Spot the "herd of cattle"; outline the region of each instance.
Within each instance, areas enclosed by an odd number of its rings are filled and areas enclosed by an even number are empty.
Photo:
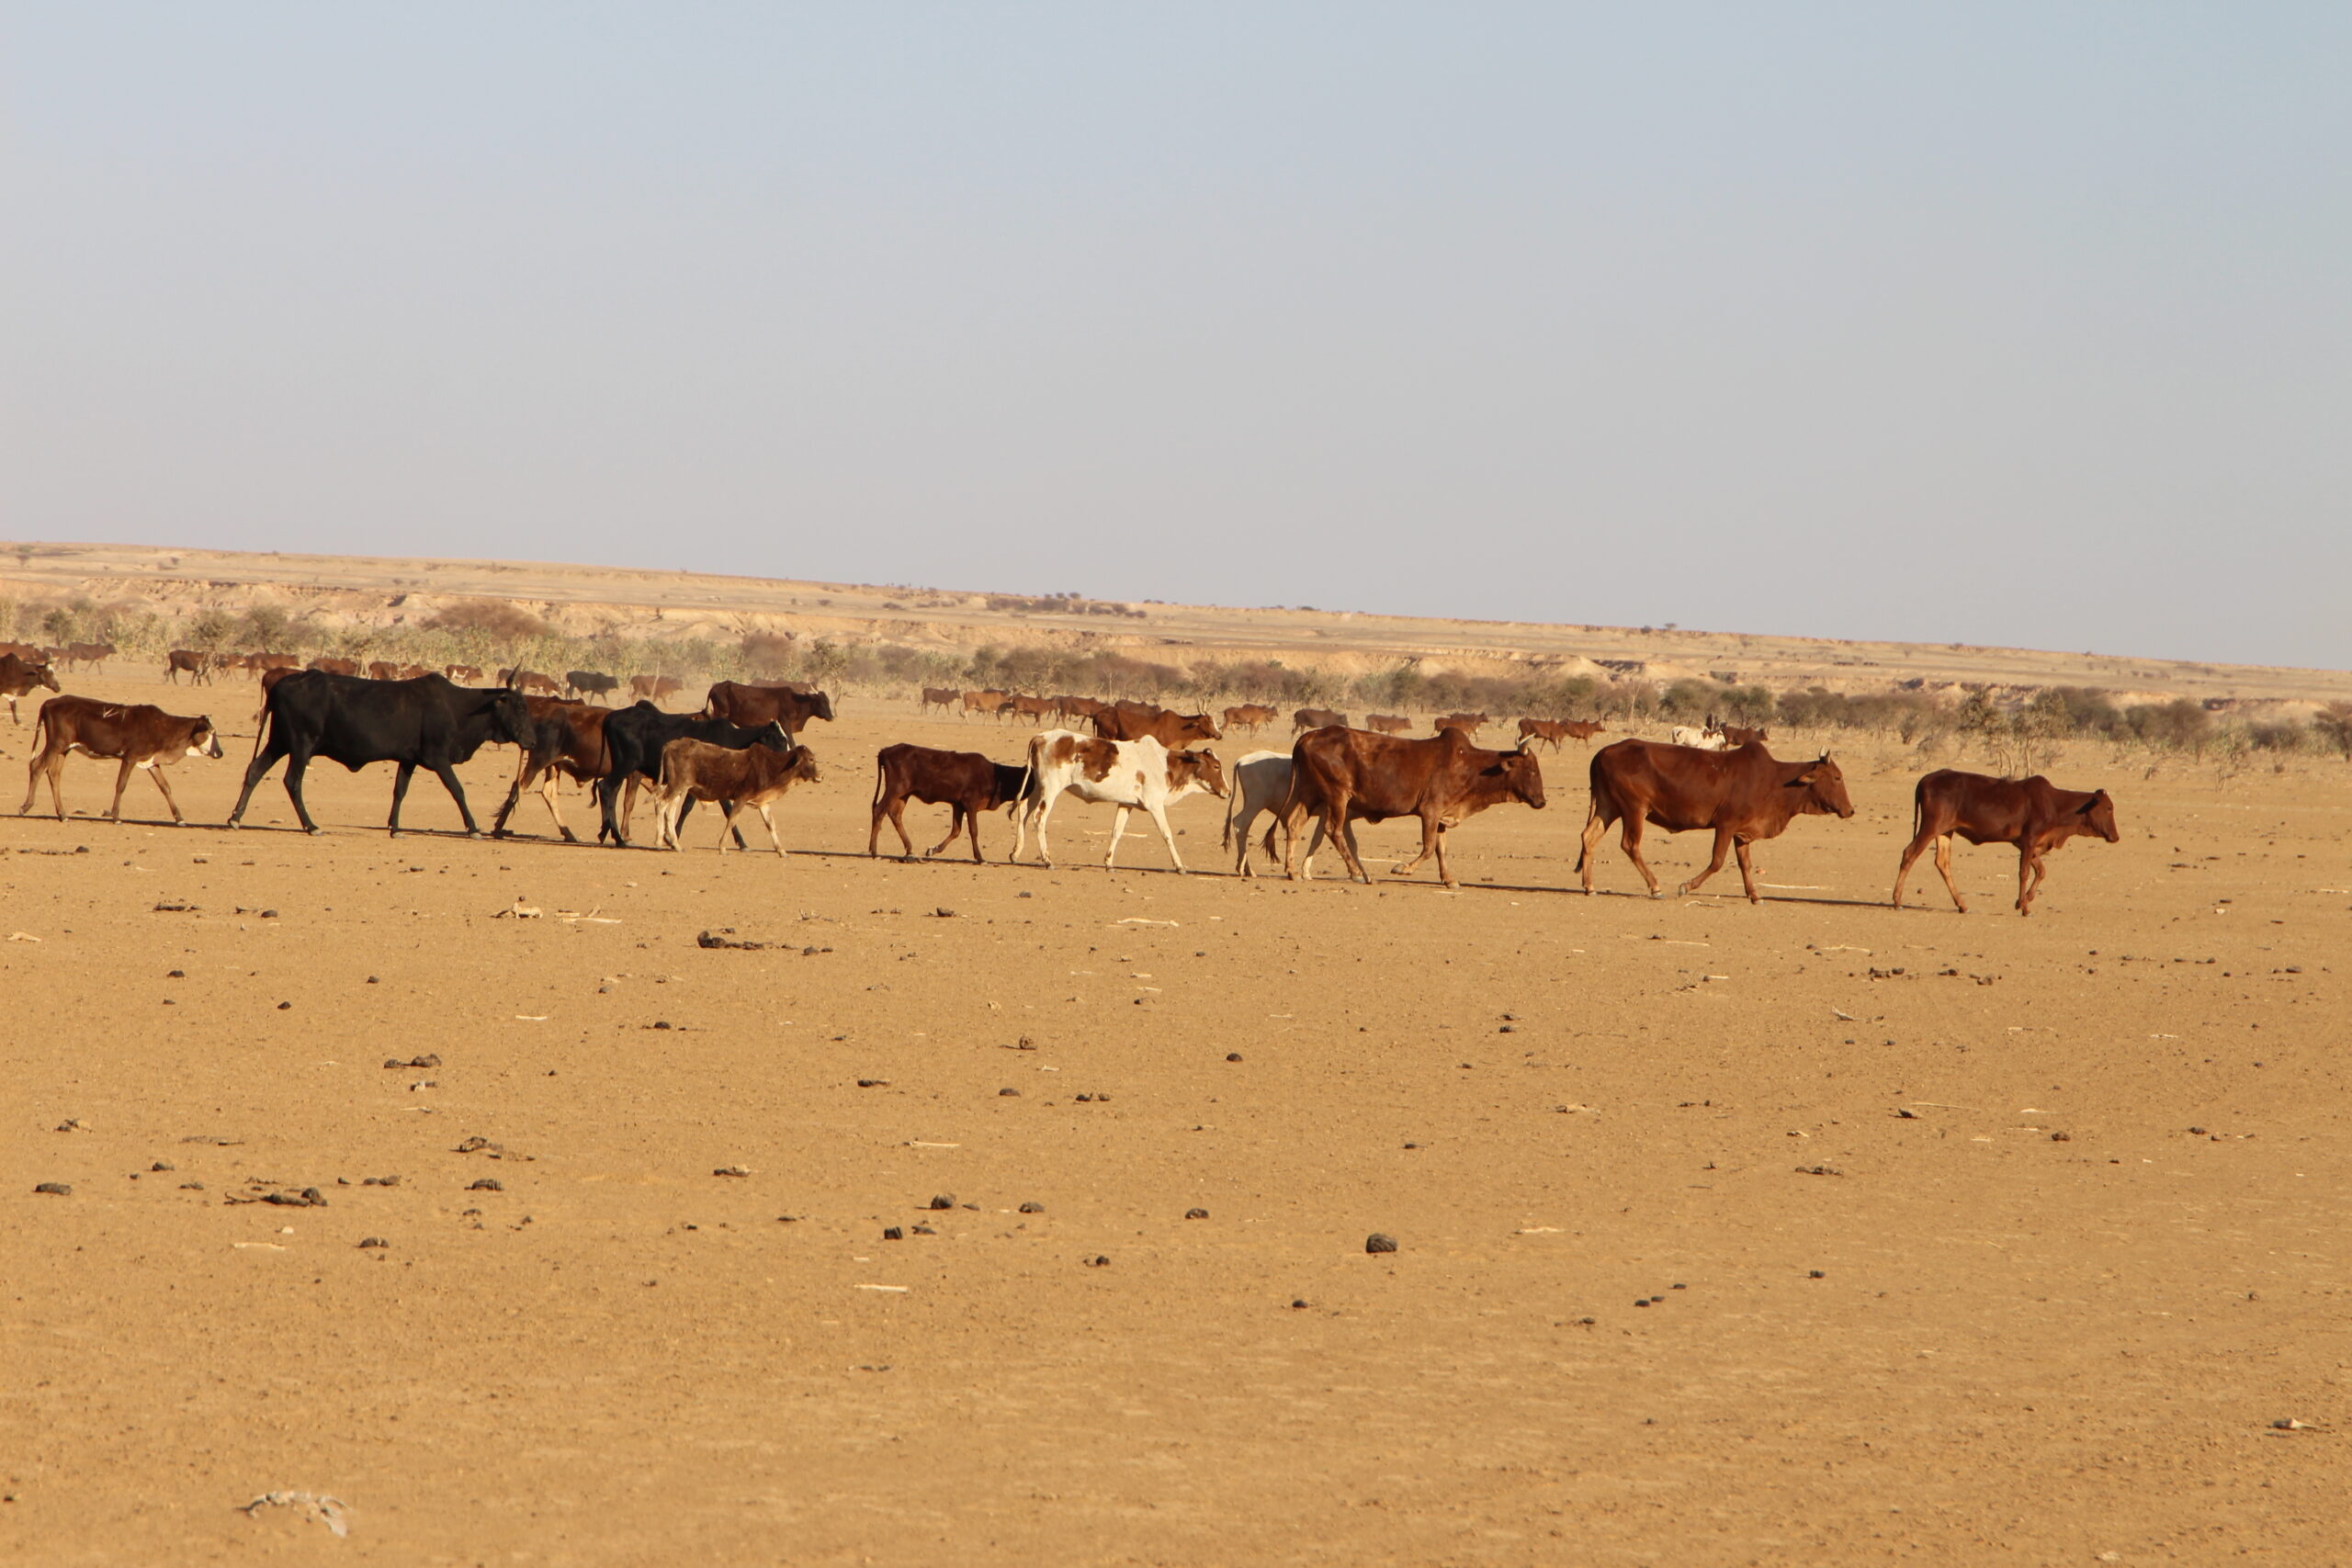
[[[970,752],[899,743],[878,753],[867,852],[874,855],[886,820],[913,856],[903,814],[909,801],[950,807],[949,832],[930,856],[968,833],[974,862],[980,862],[979,817],[1003,807],[1014,820],[1016,863],[1035,832],[1039,863],[1051,864],[1047,825],[1065,795],[1114,807],[1106,866],[1113,865],[1130,812],[1145,812],[1182,872],[1167,807],[1195,792],[1226,799],[1225,840],[1238,875],[1251,876],[1250,835],[1264,814],[1263,854],[1302,878],[1328,840],[1351,876],[1368,882],[1354,824],[1415,818],[1421,848],[1399,875],[1433,858],[1444,885],[1457,886],[1445,856],[1447,832],[1492,805],[1546,805],[1536,745],[1595,738],[1599,725],[1521,719],[1516,747],[1490,750],[1475,741],[1486,714],[1443,715],[1426,737],[1406,736],[1407,719],[1376,714],[1357,728],[1342,712],[1296,709],[1290,749],[1250,751],[1227,768],[1205,743],[1274,722],[1276,710],[1255,705],[1186,716],[1143,703],[925,689],[923,704],[975,716],[1032,718],[1040,726],[1018,765]],[[624,846],[640,790],[656,801],[658,841],[672,848],[696,801],[723,812],[720,850],[743,845],[737,815],[756,809],[783,855],[771,808],[792,786],[819,780],[816,755],[797,739],[809,722],[834,718],[829,695],[799,683],[715,682],[697,713],[665,712],[655,700],[681,689],[671,677],[633,677],[634,705],[616,709],[560,694],[608,694],[616,679],[573,671],[565,688],[528,671],[500,671],[498,685],[459,685],[460,666],[443,672],[291,667],[290,660],[255,669],[265,687],[261,729],[227,827],[239,826],[258,784],[283,760],[286,790],[303,829],[317,833],[301,792],[311,761],[395,764],[389,829],[399,832],[401,804],[417,768],[430,770],[450,795],[470,836],[481,832],[455,769],[490,743],[516,747],[519,765],[490,830],[503,837],[523,792],[537,786],[562,839],[577,841],[556,799],[559,778],[573,779],[596,798],[599,842]],[[1654,897],[1662,890],[1641,853],[1644,827],[1713,834],[1711,863],[1679,888],[1691,893],[1736,856],[1747,898],[1759,903],[1750,845],[1778,836],[1798,815],[1853,816],[1841,772],[1828,755],[1791,762],[1771,756],[1766,732],[1710,723],[1664,742],[1625,739],[1595,750],[1577,872],[1589,895],[1600,840],[1612,829]],[[1952,837],[2019,850],[2018,911],[2029,914],[2050,852],[2074,836],[2119,837],[2109,795],[1940,769],[1917,781],[1913,837],[1901,853],[1893,900],[1928,847],[1957,907],[1967,908],[1950,873]],[[60,774],[69,753],[119,761],[111,819],[134,772],[148,771],[180,823],[164,769],[180,757],[223,754],[211,721],[62,693],[51,664],[11,644],[0,651],[0,693],[10,701],[44,687],[23,816],[45,776],[61,820]],[[1086,720],[1092,733],[1042,727],[1046,716]]]

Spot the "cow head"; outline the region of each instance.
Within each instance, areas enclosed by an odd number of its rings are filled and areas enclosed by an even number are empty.
[[[813,694],[808,707],[808,711],[812,718],[831,722],[834,720],[834,711],[828,694],[820,691]]]
[[[218,734],[208,716],[199,716],[194,722],[187,750],[187,756],[219,760],[223,754]]]
[[[2081,825],[2077,830],[2084,833],[2094,833],[2110,843],[2119,842],[2120,836],[2111,798],[2103,788],[2094,793],[2080,811]]]
[[[1222,738],[1220,729],[1210,716],[1204,713],[1184,717],[1179,730],[1179,739],[1216,740]]]
[[[1213,751],[1202,750],[1171,753],[1169,759],[1169,784],[1171,792],[1182,789],[1190,782],[1217,797],[1224,798],[1228,794],[1221,760]]]
[[[1546,805],[1540,764],[1523,741],[1518,748],[1499,754],[1492,772],[1498,775],[1508,796],[1538,810]]]
[[[31,666],[26,673],[37,687],[44,687],[52,692],[60,692],[61,688],[51,665],[44,663]]]
[[[534,742],[536,727],[525,697],[515,689],[501,687],[491,691],[487,709],[491,721],[490,739],[496,743],[510,744],[527,750]]]
[[[1804,814],[1828,814],[1849,819],[1855,814],[1839,768],[1826,752],[1790,781],[1789,787],[1804,789],[1805,793],[1798,808]]]
[[[798,743],[778,718],[771,721],[759,728],[755,743],[774,750],[789,752],[797,749]]]
[[[784,766],[786,775],[809,784],[820,783],[820,775],[817,756],[813,750],[804,746],[796,746]]]

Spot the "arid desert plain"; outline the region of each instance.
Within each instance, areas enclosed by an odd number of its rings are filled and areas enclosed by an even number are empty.
[[[2067,845],[2030,919],[2012,913],[2013,852],[1961,849],[1962,917],[1923,862],[1902,912],[1886,906],[1918,763],[1898,744],[1835,738],[1857,815],[1804,818],[1757,852],[1769,901],[1750,908],[1727,871],[1698,897],[1649,900],[1611,841],[1591,898],[1572,892],[1588,753],[1543,753],[1548,807],[1497,807],[1451,835],[1460,892],[1387,877],[1411,825],[1365,829],[1375,886],[1231,877],[1214,798],[1176,806],[1186,878],[1146,828],[1103,872],[1108,808],[1064,805],[1055,868],[1007,865],[1004,816],[984,822],[989,863],[865,857],[875,750],[905,739],[1019,759],[1027,731],[865,696],[806,733],[826,773],[778,809],[790,855],[717,853],[711,816],[689,823],[685,852],[562,845],[526,797],[512,840],[469,841],[429,776],[409,795],[406,837],[383,834],[390,770],[311,772],[321,838],[300,835],[274,775],[241,832],[221,829],[254,734],[251,682],[178,691],[127,662],[65,688],[217,718],[229,756],[173,767],[187,829],[136,779],[120,826],[101,821],[113,766],[68,764],[68,817],[0,824],[6,1436],[0,1561],[21,1564],[331,1563],[2330,1563],[2352,1560],[2352,1283],[2344,1023],[2352,942],[2352,766],[2319,756],[2237,772],[2071,744],[2053,776],[2114,793],[2122,840]],[[478,814],[503,796],[514,754],[491,747],[461,771]],[[1650,836],[1668,887],[1704,862],[1702,838]],[[0,725],[1,784],[15,789],[32,730]],[[297,1503],[242,1510],[273,1491],[335,1498],[332,1522]],[[944,809],[912,809],[919,845],[944,831]]]

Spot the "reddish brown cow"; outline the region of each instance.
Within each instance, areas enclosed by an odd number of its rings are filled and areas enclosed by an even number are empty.
[[[526,694],[535,694],[549,697],[560,697],[562,689],[559,682],[545,673],[520,669],[508,672],[510,677],[501,682]]]
[[[958,689],[925,687],[922,689],[922,705],[925,708],[935,705],[953,710],[961,702],[961,693]]]
[[[976,713],[992,716],[1001,716],[1009,699],[1009,694],[992,689],[978,691],[967,691],[962,694],[962,716],[967,716]]]
[[[757,728],[772,722],[781,725],[787,734],[797,737],[811,719],[834,720],[834,710],[828,695],[821,692],[801,692],[787,685],[754,686],[722,681],[708,688],[704,713],[746,728]]]
[[[278,653],[254,653],[244,656],[245,668],[258,677],[264,671],[274,670],[291,671],[301,667],[301,661],[297,655]]]
[[[1014,696],[1009,699],[1009,711],[1014,718],[1025,717],[1035,726],[1042,727],[1043,719],[1054,712],[1054,705],[1050,699],[1028,696]]]
[[[96,760],[119,760],[120,763],[108,818],[119,823],[122,798],[134,770],[148,770],[166,801],[175,825],[185,821],[164,775],[164,767],[184,755],[219,759],[223,753],[209,717],[172,716],[153,705],[107,704],[82,696],[60,695],[46,701],[37,720],[38,747],[28,767],[28,793],[18,815],[29,813],[41,778],[46,773],[56,818],[64,819],[60,784],[66,755],[77,750]]]
[[[506,837],[508,822],[523,792],[536,785],[563,840],[579,841],[560,813],[557,782],[564,776],[591,788],[610,771],[610,758],[604,736],[605,722],[614,711],[603,706],[532,694],[524,699],[533,728],[532,743],[522,751],[509,794],[494,818],[492,837]],[[633,812],[639,780],[633,774],[627,784],[622,814],[624,821]]]
[[[1623,847],[1656,897],[1660,885],[1640,854],[1643,825],[1654,824],[1673,832],[1708,829],[1715,834],[1711,864],[1678,890],[1690,894],[1718,871],[1735,848],[1747,894],[1752,903],[1761,903],[1753,874],[1749,845],[1755,840],[1777,837],[1797,815],[1854,815],[1839,770],[1826,753],[1813,761],[1781,762],[1759,743],[1718,752],[1627,739],[1598,750],[1590,763],[1591,805],[1577,866],[1585,893],[1591,894],[1597,845],[1611,825],[1623,821]]]
[[[1442,731],[1447,728],[1456,728],[1474,739],[1479,729],[1491,721],[1490,716],[1483,713],[1454,713],[1436,718],[1433,722],[1433,730]]]
[[[1331,727],[1348,727],[1351,722],[1346,714],[1333,710],[1313,707],[1302,707],[1295,712],[1293,717],[1295,732]]]
[[[17,706],[20,698],[38,688],[45,688],[53,693],[61,689],[51,666],[47,662],[29,660],[13,652],[0,653],[0,698],[6,700],[13,723],[22,724]]]
[[[184,671],[190,675],[192,683],[209,683],[210,670],[204,655],[197,650],[174,649],[168,651],[164,673],[169,683],[176,684],[178,675]]]
[[[1147,712],[1125,705],[1094,715],[1093,723],[1097,738],[1112,740],[1135,740],[1148,737],[1156,739],[1171,752],[1182,752],[1191,741],[1212,741],[1222,738],[1220,730],[1206,713],[1185,716],[1139,704]]]
[[[1936,866],[1960,913],[1968,908],[1951,874],[1951,838],[1955,834],[1976,845],[1998,842],[2017,845],[2019,854],[2018,911],[2026,916],[2046,872],[2043,857],[2076,836],[2101,838],[2111,843],[2120,841],[2112,800],[2104,789],[2088,792],[2060,789],[2040,774],[2020,781],[1939,769],[1920,778],[1915,789],[1915,835],[1901,856],[1892,900],[1900,908],[1908,873],[1919,854],[1933,842]]]
[[[718,851],[725,854],[730,838],[741,840],[735,817],[746,804],[759,812],[780,860],[787,854],[773,821],[772,806],[797,782],[817,783],[820,774],[815,752],[803,746],[781,752],[759,744],[736,750],[684,737],[668,741],[663,750],[656,796],[661,804],[662,838],[674,850],[684,850],[677,829],[689,799],[719,804],[724,814]]]
[[[657,703],[685,689],[684,682],[677,677],[669,675],[640,675],[630,676],[629,682],[632,695],[639,699]]]
[[[357,677],[361,671],[356,660],[322,656],[311,660],[307,666],[310,670],[350,677]]]
[[[296,672],[294,668],[279,666],[264,670],[259,676],[258,689],[260,706],[256,714],[256,723],[266,715],[270,692],[280,682]]]
[[[1401,735],[1412,728],[1412,721],[1406,716],[1374,714],[1367,716],[1364,728],[1375,733],[1390,735]]]
[[[42,664],[51,662],[44,655],[42,649],[37,646],[22,642],[0,640],[0,657],[15,657],[28,664]]]
[[[96,642],[92,643],[71,643],[61,650],[62,661],[69,665],[85,665],[102,669],[106,661],[119,651],[112,643]]]
[[[365,666],[367,679],[378,681],[396,681],[403,678],[399,666],[386,660],[371,660]]]
[[[951,806],[951,829],[939,844],[924,852],[926,859],[941,852],[968,829],[975,863],[983,859],[978,834],[978,819],[987,811],[1013,805],[1020,796],[1024,778],[1023,767],[995,762],[983,755],[898,743],[876,753],[877,777],[869,837],[869,856],[877,855],[878,834],[886,817],[900,836],[905,858],[913,858],[913,845],[902,820],[907,801]]]
[[[1549,741],[1556,750],[1566,739],[1574,739],[1588,742],[1602,731],[1602,726],[1593,721],[1549,721],[1523,717],[1519,723],[1519,734],[1522,743],[1532,739]]]
[[[1728,749],[1753,742],[1760,744],[1770,741],[1769,730],[1762,728],[1752,728],[1731,725],[1721,725],[1714,728],[1724,739]]]
[[[1280,813],[1286,834],[1284,873],[1296,877],[1293,858],[1307,816],[1315,816],[1321,834],[1338,846],[1351,876],[1368,882],[1351,824],[1414,816],[1422,828],[1421,852],[1394,874],[1403,875],[1434,854],[1441,880],[1449,887],[1457,886],[1444,858],[1444,836],[1450,829],[1491,806],[1515,800],[1542,810],[1545,801],[1539,764],[1524,749],[1504,751],[1478,749],[1460,730],[1443,730],[1430,739],[1408,739],[1327,726],[1302,735],[1293,748],[1291,789]]]
[[[1053,699],[1056,714],[1062,718],[1090,720],[1097,714],[1104,710],[1107,705],[1099,700],[1089,697],[1073,695],[1061,695]]]
[[[1261,705],[1241,705],[1227,707],[1222,712],[1227,730],[1248,730],[1254,733],[1276,719],[1278,715],[1274,708]]]

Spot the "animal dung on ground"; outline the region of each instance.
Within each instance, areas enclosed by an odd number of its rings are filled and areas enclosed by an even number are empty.
[[[397,1058],[387,1058],[382,1066],[387,1069],[424,1069],[436,1068],[442,1065],[442,1060],[437,1054],[427,1054],[412,1057],[404,1061]]]
[[[1088,1267],[1096,1268],[1109,1267],[1110,1259],[1105,1255],[1097,1255],[1085,1260]]]
[[[1229,1063],[1239,1063],[1244,1059],[1241,1054],[1238,1052],[1228,1052],[1224,1059]]]
[[[1019,1212],[1023,1213],[1036,1213],[1044,1212],[1045,1206],[1041,1203],[1034,1201],[1025,1201],[1019,1205]]]
[[[1022,1091],[1017,1089],[1010,1086],[1001,1088],[998,1091],[999,1097],[1019,1097]]]
[[[469,1184],[467,1190],[503,1191],[503,1182],[496,1179],[481,1177]]]
[[[41,1194],[62,1196],[71,1196],[73,1189],[69,1183],[52,1181],[39,1183],[33,1190],[36,1194]]]
[[[364,1236],[356,1245],[360,1249],[383,1249],[389,1247],[389,1242],[382,1236]]]
[[[937,1194],[930,1199],[928,1208],[934,1211],[951,1210],[956,1206],[956,1200],[954,1194]]]
[[[1365,1239],[1364,1249],[1367,1254],[1389,1254],[1398,1251],[1398,1245],[1395,1238],[1384,1233],[1374,1233]]]
[[[1210,1217],[1208,1210],[1199,1207],[1193,1207],[1186,1211],[1183,1217],[1187,1220],[1204,1220]]]
[[[746,940],[738,940],[706,930],[698,933],[696,941],[698,946],[705,949],[729,949],[749,951],[764,950],[775,944],[763,942]]]
[[[714,1168],[712,1173],[715,1177],[729,1178],[748,1178],[752,1173],[749,1168],[740,1165],[730,1165]]]
[[[894,1241],[903,1239],[904,1232],[901,1227],[894,1225],[884,1228],[882,1235],[883,1239]]]

